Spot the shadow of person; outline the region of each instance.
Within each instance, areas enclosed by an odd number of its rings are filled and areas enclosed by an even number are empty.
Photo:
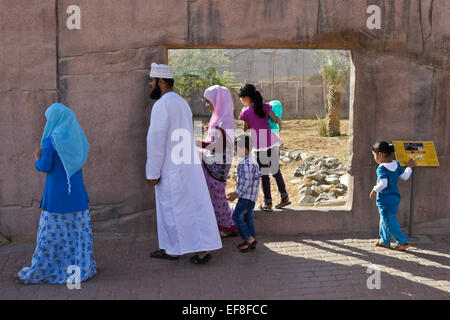
[[[370,251],[361,249],[355,246],[346,245],[338,242],[339,238],[334,241],[323,239],[319,241],[325,243],[325,246],[315,242],[306,244],[315,248],[338,254],[342,254],[352,258],[369,260],[374,264],[381,265],[387,268],[399,268],[399,272],[409,272],[412,274],[420,277],[425,275],[429,278],[437,281],[442,280],[450,280],[448,273],[448,268],[430,265],[414,261],[409,258],[405,259],[405,255],[412,255],[422,259],[433,261],[445,266],[449,266],[449,259],[445,257],[427,254],[415,250],[420,247],[415,245],[404,251],[396,251],[392,249],[379,248],[374,245]],[[404,263],[406,259],[409,263]]]

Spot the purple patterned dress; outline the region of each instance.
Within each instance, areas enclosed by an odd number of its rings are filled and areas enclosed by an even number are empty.
[[[237,228],[232,219],[232,216],[234,209],[229,203],[226,197],[226,187],[227,177],[231,166],[230,159],[227,164],[226,157],[226,150],[233,150],[231,145],[227,146],[226,135],[225,131],[219,127],[215,127],[222,133],[218,137],[222,137],[222,144],[223,148],[222,152],[223,156],[223,163],[215,163],[207,164],[203,158],[202,165],[211,199],[215,213],[218,225],[220,231],[228,233],[237,231]],[[205,148],[211,144],[203,142],[201,147]]]

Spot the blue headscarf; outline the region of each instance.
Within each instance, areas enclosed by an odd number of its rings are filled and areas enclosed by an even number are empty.
[[[89,144],[86,138],[83,130],[79,124],[73,111],[67,107],[60,103],[53,103],[45,112],[45,116],[47,121],[41,141],[41,149],[43,146],[43,142],[46,138],[51,137],[53,145],[59,156],[66,172],[68,183],[68,191],[70,195],[71,190],[70,179],[72,175],[81,169],[86,162],[89,150]]]

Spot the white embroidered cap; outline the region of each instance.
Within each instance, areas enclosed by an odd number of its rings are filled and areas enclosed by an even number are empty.
[[[168,65],[152,63],[151,66],[150,77],[155,78],[172,79],[174,78],[173,71],[173,66],[168,66]]]

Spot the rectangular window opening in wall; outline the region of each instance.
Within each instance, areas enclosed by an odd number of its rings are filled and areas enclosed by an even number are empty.
[[[197,49],[171,49],[167,51],[169,64],[174,66],[175,80],[175,90],[190,104],[195,122],[205,126],[209,123],[212,113],[205,105],[203,93],[209,86],[220,85],[227,87],[232,94],[234,106],[234,117],[238,130],[244,128],[244,122],[238,119],[244,107],[237,93],[243,83],[252,83],[261,94],[266,103],[270,103],[274,112],[278,114],[279,104],[273,101],[279,101],[282,107],[281,118],[282,122],[281,131],[273,130],[281,142],[279,163],[285,186],[291,204],[281,209],[283,211],[351,211],[352,193],[352,178],[349,174],[352,150],[352,112],[353,92],[351,82],[353,70],[351,58],[351,52],[346,50],[261,49]],[[235,191],[237,176],[237,164],[235,159],[229,172],[226,187],[226,194]],[[273,210],[281,202],[281,195],[275,178],[270,176],[270,185]],[[261,184],[255,210],[259,209],[265,199]]]

